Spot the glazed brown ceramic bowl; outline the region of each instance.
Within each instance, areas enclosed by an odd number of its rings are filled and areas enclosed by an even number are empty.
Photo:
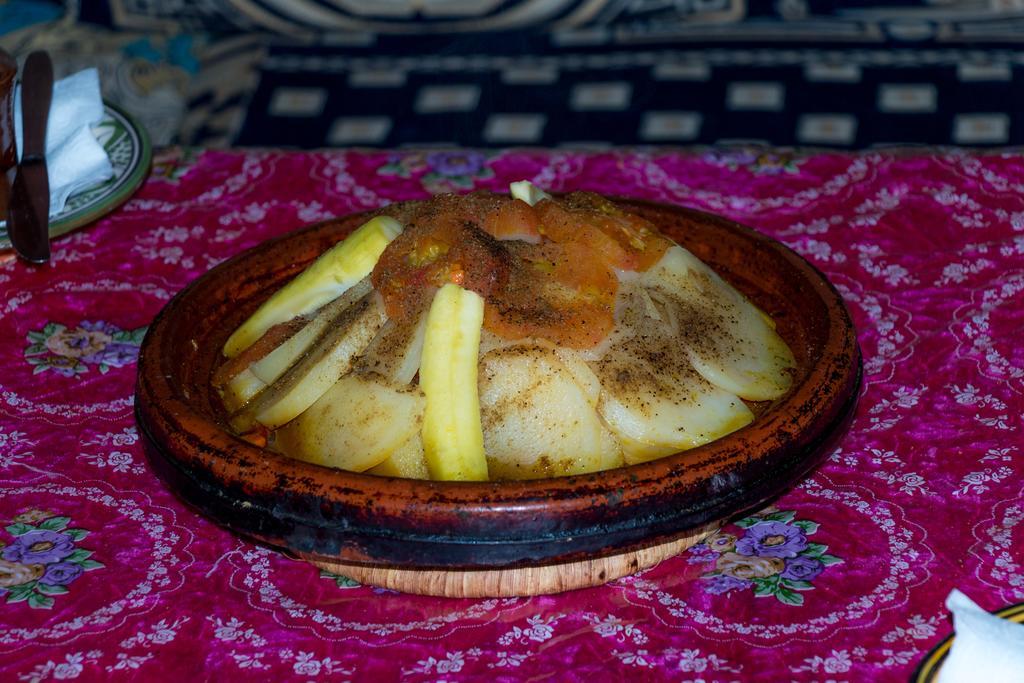
[[[479,570],[574,562],[668,543],[700,527],[756,507],[791,487],[819,463],[853,411],[860,381],[860,356],[851,320],[838,293],[816,269],[786,247],[750,229],[718,217],[678,207],[620,199],[624,208],[646,217],[718,271],[773,317],[799,362],[793,389],[779,401],[757,407],[758,418],[747,427],[702,447],[646,463],[588,475],[528,481],[476,483],[407,480],[352,473],[294,460],[249,444],[230,432],[210,381],[225,339],[260,303],[325,250],[363,222],[366,216],[354,215],[322,223],[264,243],[211,270],[175,297],[155,319],[142,346],[138,367],[136,415],[145,446],[155,469],[181,497],[214,519],[247,536],[312,560],[408,569]]]

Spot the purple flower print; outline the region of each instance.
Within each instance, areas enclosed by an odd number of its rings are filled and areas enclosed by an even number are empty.
[[[722,574],[705,577],[704,587],[707,592],[713,594],[717,595],[729,592],[733,590],[741,590],[746,589],[752,585],[752,581],[738,578]]]
[[[84,325],[71,329],[59,325],[45,340],[45,346],[48,351],[55,355],[73,359],[78,359],[99,352],[112,341],[112,336],[101,329],[90,330],[83,327],[91,323],[84,323]],[[90,326],[97,327],[96,323]]]
[[[426,160],[431,169],[440,175],[449,177],[475,175],[485,166],[486,158],[482,153],[470,151],[460,151],[456,152],[435,152],[427,155]]]
[[[67,377],[74,377],[80,368],[84,368],[85,366],[80,365],[77,358],[73,358],[64,356],[52,356],[46,361],[46,365],[52,370],[62,376]]]
[[[88,558],[92,553],[88,550],[75,548],[76,542],[89,534],[88,529],[68,528],[70,517],[34,509],[20,513],[6,529],[12,540],[6,546],[7,536],[0,540],[0,599],[9,604],[23,602],[31,609],[52,609],[58,596],[68,593],[67,585],[77,580],[83,573],[105,567],[103,563]]]
[[[75,580],[83,573],[84,569],[78,564],[70,562],[57,562],[47,566],[46,571],[40,579],[41,583],[52,585],[65,585]]]
[[[812,581],[821,575],[829,565],[841,563],[842,559],[826,553],[828,546],[820,543],[809,543],[808,537],[817,531],[819,523],[809,520],[795,520],[796,512],[767,508],[758,513],[735,522],[743,534],[730,534],[720,530],[710,535],[700,544],[689,550],[691,563],[714,560],[714,568],[701,576],[701,585],[708,594],[720,595],[751,590],[757,598],[771,596],[786,605],[797,606],[805,604],[804,592],[815,589]]]
[[[786,560],[786,567],[780,576],[786,579],[810,581],[820,575],[824,569],[824,565],[820,560],[805,556],[797,556]]]
[[[123,342],[109,341],[81,357],[84,362],[96,364],[102,364],[112,367],[123,367],[136,361],[139,349],[137,345]],[[112,338],[121,331],[117,326],[104,321],[85,321],[80,324],[80,329],[95,335],[104,335],[108,338]]]
[[[687,560],[688,564],[703,564],[717,560],[720,554],[711,550],[706,543],[699,543],[689,548],[688,552],[691,556]]]
[[[91,332],[97,332],[112,336],[122,331],[120,328],[108,322],[102,321],[82,321],[79,326],[81,329]]]
[[[711,150],[704,154],[704,161],[715,165],[736,167],[751,164],[757,160],[757,155],[750,149],[729,149]]]
[[[139,347],[132,344],[120,342],[112,342],[101,350],[88,356],[84,356],[82,360],[88,363],[103,364],[112,367],[123,367],[136,361],[139,353]]]
[[[743,538],[737,541],[735,552],[744,555],[755,555],[765,557],[792,558],[807,547],[807,538],[803,531],[799,528],[775,521],[758,523],[748,528]]]
[[[709,562],[716,561],[720,555],[717,553],[709,552],[707,553],[701,553],[687,558],[687,563],[695,565],[698,564],[706,564]]]
[[[125,367],[137,361],[139,344],[147,328],[126,331],[106,321],[84,321],[72,328],[51,321],[41,330],[29,332],[27,336],[30,345],[25,352],[26,361],[35,368],[36,373],[48,370],[66,377],[72,377],[89,371],[88,365],[98,365],[100,372],[106,372],[111,368]]]
[[[717,532],[709,537],[705,542],[708,547],[716,553],[723,553],[733,551],[737,541],[737,537],[732,534]]]
[[[2,554],[3,559],[13,562],[28,564],[56,562],[65,558],[75,550],[72,539],[64,534],[47,530],[34,530],[17,537],[13,543],[3,549]]]
[[[778,174],[782,172],[795,173],[801,160],[797,159],[790,153],[777,153],[754,148],[741,148],[716,150],[705,154],[704,159],[707,163],[728,168],[733,171],[742,168],[756,174]]]

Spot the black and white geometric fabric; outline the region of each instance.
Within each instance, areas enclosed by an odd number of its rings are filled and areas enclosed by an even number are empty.
[[[238,143],[301,146],[381,146],[418,145],[505,146],[693,144],[745,141],[784,145],[859,147],[898,143],[989,145],[1024,144],[1024,50],[987,51],[951,48],[936,49],[712,46],[685,49],[664,45],[620,47],[548,44],[539,36],[493,35],[471,47],[463,38],[454,39],[456,46],[404,52],[382,39],[370,46],[332,50],[322,47],[273,49],[262,65],[260,85],[251,103]]]
[[[1021,145],[1024,135],[1024,0],[851,0],[263,0],[108,0],[81,4],[83,19],[134,29],[205,31],[214,36],[259,35],[258,87],[229,97],[230,106],[244,108],[244,119],[231,144],[304,147],[343,146],[461,145],[473,147],[704,144],[734,141],[854,148],[891,144]]]

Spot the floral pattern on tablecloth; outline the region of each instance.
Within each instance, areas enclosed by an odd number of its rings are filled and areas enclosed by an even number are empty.
[[[112,324],[102,321],[83,321],[72,328],[60,323],[49,322],[40,330],[30,331],[27,336],[28,345],[24,353],[26,361],[34,367],[34,374],[49,371],[68,377],[89,372],[91,367],[104,374],[112,368],[120,368],[134,363],[138,356],[139,348],[146,331],[145,327],[132,330],[123,330]]]
[[[488,153],[470,150],[463,151],[438,151],[427,153],[397,153],[389,155],[387,163],[380,167],[377,172],[381,175],[408,178],[416,176],[423,187],[433,194],[473,189],[477,183],[494,177],[494,172],[489,164]]]
[[[1018,154],[969,154],[960,151],[807,155],[787,150],[720,150],[674,153],[649,150],[591,153],[567,151],[237,152],[167,151],[142,191],[109,217],[53,242],[53,264],[38,269],[0,260],[0,514],[7,527],[0,535],[0,680],[254,679],[259,680],[520,680],[559,674],[577,680],[905,680],[926,651],[952,630],[942,600],[955,585],[989,609],[1024,600],[1024,444],[1024,356],[1017,338],[1024,322],[1024,163]],[[685,205],[726,215],[783,241],[825,273],[843,296],[858,327],[866,376],[854,422],[819,471],[767,508],[738,519],[694,549],[634,576],[568,595],[486,600],[441,600],[363,586],[242,540],[182,506],[149,469],[132,414],[136,343],[164,304],[194,278],[242,250],[310,222],[440,191],[500,189],[523,178],[556,192],[583,189]]]
[[[5,597],[7,603],[25,602],[31,608],[52,609],[55,597],[68,593],[68,586],[85,572],[105,567],[102,563],[90,558],[93,552],[75,545],[90,533],[84,529],[69,527],[70,518],[31,508],[13,518],[4,531],[14,539],[0,547],[0,596]]]
[[[736,532],[727,526],[712,534],[688,550],[690,563],[711,565],[702,576],[705,591],[717,595],[737,590],[752,590],[757,597],[773,597],[784,604],[798,606],[804,603],[803,591],[815,590],[813,581],[829,566],[843,563],[842,559],[828,553],[828,546],[808,539],[820,528],[816,521],[797,519],[795,511],[766,508],[757,513],[735,521]]]

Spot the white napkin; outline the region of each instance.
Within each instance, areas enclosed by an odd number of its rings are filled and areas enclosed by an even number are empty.
[[[980,682],[989,683],[1018,683],[1024,679],[1024,624],[1017,624],[995,616],[987,612],[955,588],[947,597],[946,606],[953,613],[955,634],[951,649],[941,668],[940,683]]]
[[[89,128],[102,119],[104,112],[97,69],[90,68],[55,82],[47,128],[46,151],[50,196],[50,217],[62,211],[68,197],[77,191],[94,185],[110,178],[113,174],[112,166],[106,153]],[[22,146],[21,90],[20,85],[15,92],[14,113],[15,131],[19,160]]]

